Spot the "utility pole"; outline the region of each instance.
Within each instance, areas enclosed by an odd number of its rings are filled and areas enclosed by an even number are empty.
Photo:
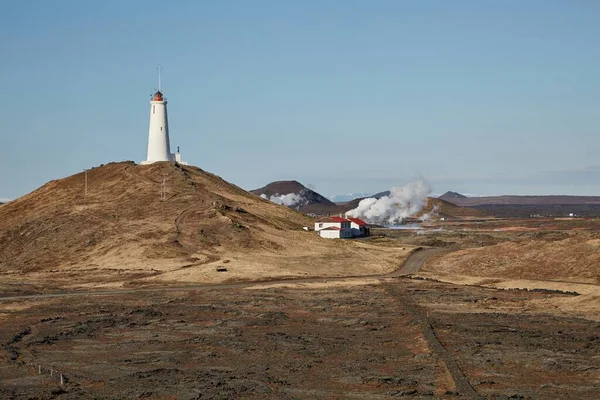
[[[88,170],[90,169],[84,169],[84,197],[87,196],[88,178]]]
[[[166,201],[166,173],[163,173],[163,178],[161,188],[161,201]]]

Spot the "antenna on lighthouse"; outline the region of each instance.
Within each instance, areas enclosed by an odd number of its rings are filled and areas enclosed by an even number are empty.
[[[158,91],[162,93],[161,81],[161,77],[163,69],[160,63],[157,67],[158,75]]]

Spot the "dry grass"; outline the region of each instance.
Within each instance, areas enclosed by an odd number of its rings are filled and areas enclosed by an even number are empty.
[[[356,242],[327,240],[302,230],[302,226],[312,226],[312,220],[300,213],[259,198],[211,174],[194,167],[179,166],[173,163],[159,163],[143,166],[125,162],[105,165],[88,171],[88,193],[84,197],[84,177],[82,173],[49,183],[29,194],[0,208],[0,274],[5,282],[41,282],[58,286],[112,287],[127,284],[152,284],[158,282],[217,282],[227,280],[265,279],[271,277],[320,275],[325,276],[370,274],[390,271],[397,267],[408,254],[409,248],[379,247]],[[162,177],[166,180],[166,201],[160,201]],[[215,272],[218,265],[225,265],[227,273]]]
[[[585,235],[575,235],[566,239],[553,241],[535,240],[530,240],[526,242],[505,242],[491,246],[461,250],[447,255],[433,263],[429,263],[424,270],[443,274],[518,279],[562,281],[577,283],[585,283],[600,284],[600,270],[598,266],[600,262],[600,240],[592,239]]]
[[[579,315],[592,320],[599,320],[600,294],[600,242],[593,233],[585,234],[576,233],[563,240],[530,240],[523,242],[505,242],[491,246],[461,250],[429,260],[418,275],[460,285],[473,285],[506,289],[551,290],[578,293],[578,296],[561,297],[531,302],[528,306],[531,310],[549,312],[567,315]],[[521,312],[528,313],[527,308]]]

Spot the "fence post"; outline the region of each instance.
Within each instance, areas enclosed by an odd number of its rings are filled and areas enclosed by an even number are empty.
[[[41,365],[38,365],[38,372],[40,376],[42,374]]]
[[[53,375],[53,371],[54,370],[50,369],[50,374],[51,378]]]
[[[60,385],[62,386],[64,385],[63,374],[60,374]]]

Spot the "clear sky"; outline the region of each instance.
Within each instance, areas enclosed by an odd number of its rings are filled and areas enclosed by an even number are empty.
[[[275,180],[296,179],[326,195],[356,192],[377,192],[422,176],[440,193],[449,190],[478,194],[600,194],[600,0],[420,1],[162,1],[58,1],[0,0],[0,197],[16,198],[47,182],[106,162],[146,159],[150,93],[157,87],[156,64],[164,65],[163,88],[168,100],[171,147],[181,146],[183,159],[249,190]]]

